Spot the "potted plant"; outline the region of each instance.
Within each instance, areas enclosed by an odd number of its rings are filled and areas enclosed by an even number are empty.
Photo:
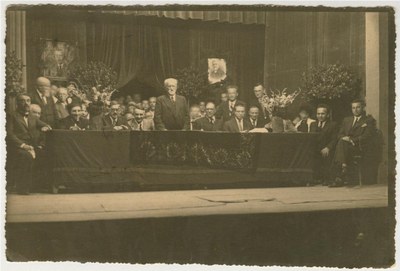
[[[11,113],[15,111],[15,100],[17,95],[26,91],[22,85],[22,69],[23,67],[22,60],[17,57],[15,51],[6,54],[6,97],[7,101],[6,106],[6,112]]]
[[[177,89],[178,94],[182,95],[186,97],[189,103],[197,100],[203,95],[206,90],[207,82],[207,72],[202,72],[197,68],[192,66],[178,70],[176,74],[176,78],[178,81],[178,91]]]
[[[339,119],[341,117],[340,113],[345,113],[349,103],[359,95],[360,87],[360,81],[354,73],[346,66],[339,64],[331,64],[329,65],[321,65],[313,68],[303,73],[302,78],[303,83],[302,86],[302,91],[303,95],[309,102],[315,106],[319,103],[327,103],[335,114],[335,119]]]

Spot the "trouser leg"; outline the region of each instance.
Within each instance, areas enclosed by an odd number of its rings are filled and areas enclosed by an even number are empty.
[[[15,156],[16,160],[15,162],[17,163],[15,168],[17,172],[16,173],[16,188],[18,193],[29,193],[32,185],[32,173],[34,162],[34,160],[31,154],[24,150],[17,150]]]

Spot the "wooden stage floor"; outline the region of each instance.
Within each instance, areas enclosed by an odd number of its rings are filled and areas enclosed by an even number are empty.
[[[386,207],[388,203],[388,187],[383,185],[372,185],[374,186],[331,188],[323,186],[307,187],[246,189],[230,189],[208,190],[145,192],[74,194],[34,194],[25,196],[12,194],[7,196],[7,214],[6,219],[8,223],[51,222],[111,220],[171,217],[203,216],[210,215],[260,214],[273,213],[304,212]]]

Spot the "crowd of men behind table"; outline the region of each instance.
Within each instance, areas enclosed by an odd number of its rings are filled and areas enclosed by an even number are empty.
[[[20,194],[29,194],[32,186],[32,176],[34,169],[38,164],[44,148],[43,133],[55,129],[61,129],[78,131],[91,130],[120,130],[157,131],[176,130],[220,131],[235,133],[257,131],[274,132],[271,113],[259,101],[265,91],[263,84],[255,84],[254,89],[254,101],[248,104],[238,99],[238,88],[233,85],[227,86],[226,91],[221,94],[221,100],[218,105],[213,101],[202,101],[189,108],[186,98],[177,94],[178,82],[175,78],[169,78],[164,81],[165,94],[158,97],[152,97],[142,101],[140,94],[117,98],[106,106],[101,102],[82,101],[71,93],[68,88],[56,87],[46,77],[39,77],[36,81],[36,88],[28,94],[20,94],[16,100],[16,112],[7,119],[7,134],[9,157],[9,170],[15,174],[15,191]],[[353,115],[345,118],[340,127],[330,119],[330,108],[325,104],[320,104],[314,109],[308,106],[302,106],[295,121],[288,120],[283,116],[284,125],[279,132],[318,133],[315,173],[314,183],[338,187],[345,185],[348,168],[353,156],[369,139],[376,130],[375,119],[365,114],[365,104],[363,100],[354,100],[351,105]],[[316,121],[310,117],[314,112],[316,116]]]

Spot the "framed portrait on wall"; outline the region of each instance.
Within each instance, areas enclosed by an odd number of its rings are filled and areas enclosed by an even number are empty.
[[[78,56],[77,43],[74,44],[71,42],[46,39],[41,40],[40,65],[40,72],[41,76],[45,76],[52,80],[57,81],[62,81],[66,80],[72,67],[77,60]]]
[[[227,76],[226,71],[227,73],[226,63],[225,59],[219,58],[208,58],[208,80],[210,84],[214,84],[223,81]]]

